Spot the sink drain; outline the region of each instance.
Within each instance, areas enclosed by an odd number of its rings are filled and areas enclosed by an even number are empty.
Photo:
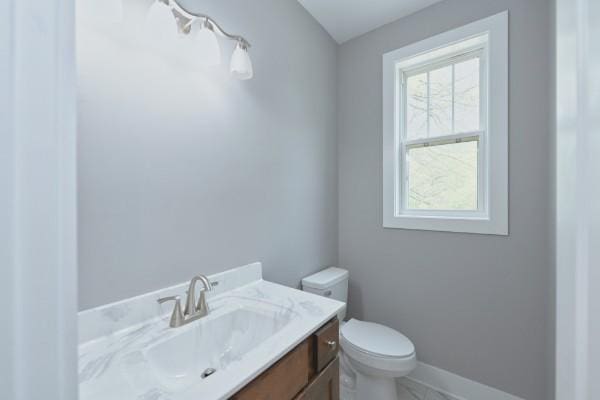
[[[201,378],[204,379],[210,376],[216,372],[216,369],[212,368],[208,368],[201,374]]]

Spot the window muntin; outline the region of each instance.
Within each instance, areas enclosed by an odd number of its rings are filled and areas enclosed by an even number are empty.
[[[485,131],[485,75],[484,46],[473,48],[405,70],[399,69],[400,89],[399,113],[400,119],[400,175],[398,203],[396,207],[400,214],[441,213],[485,213],[485,166],[484,161]]]

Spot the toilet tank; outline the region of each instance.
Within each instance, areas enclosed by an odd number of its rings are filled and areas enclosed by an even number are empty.
[[[347,303],[348,290],[349,274],[347,270],[335,267],[330,267],[319,272],[302,279],[302,290],[304,291],[331,298],[342,302]],[[343,321],[346,314],[346,306],[338,313],[338,320]]]

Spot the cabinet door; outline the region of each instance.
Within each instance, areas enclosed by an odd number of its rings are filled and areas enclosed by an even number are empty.
[[[295,400],[339,400],[340,381],[339,368],[339,358],[335,358],[310,384]]]
[[[339,321],[335,318],[314,334],[316,345],[316,362],[317,372],[321,371],[337,356],[339,348]]]
[[[310,347],[308,341],[305,341],[285,356],[268,370],[231,398],[230,400],[291,400],[308,384],[311,360]]]

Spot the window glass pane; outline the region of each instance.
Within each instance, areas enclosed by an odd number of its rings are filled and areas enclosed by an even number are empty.
[[[478,210],[478,141],[473,141],[414,148],[407,150],[408,174],[408,209],[434,210]]]
[[[455,64],[455,118],[455,133],[471,132],[480,130],[480,62],[479,58],[475,58],[459,63]]]
[[[452,81],[452,64],[445,67],[431,71],[429,75],[429,92],[430,102],[428,115],[429,121],[429,137],[452,134],[452,92],[453,88]]]
[[[420,74],[408,77],[406,84],[407,106],[406,124],[407,128],[407,138],[413,140],[411,139],[427,138],[427,73]]]

